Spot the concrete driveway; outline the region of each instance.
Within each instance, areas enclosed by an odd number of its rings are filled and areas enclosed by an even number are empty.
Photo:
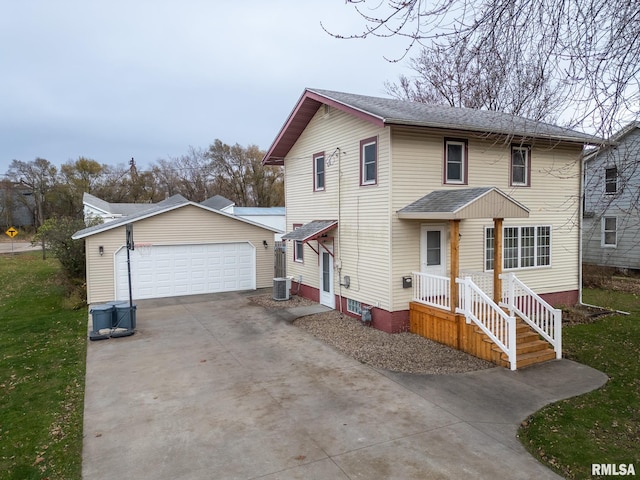
[[[519,422],[546,403],[595,389],[606,381],[606,375],[566,359],[515,372],[500,368],[459,375],[413,375],[379,371],[347,357],[290,324],[290,320],[309,311],[268,311],[247,301],[254,292],[197,296],[137,302],[137,331],[136,335],[88,343],[84,425],[83,479],[143,479],[412,479],[443,478],[530,479],[559,478],[527,453],[515,437]]]

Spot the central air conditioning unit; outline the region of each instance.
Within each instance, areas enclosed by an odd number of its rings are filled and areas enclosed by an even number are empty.
[[[289,300],[290,296],[291,280],[287,278],[273,278],[273,292],[272,299],[278,301],[282,301]]]

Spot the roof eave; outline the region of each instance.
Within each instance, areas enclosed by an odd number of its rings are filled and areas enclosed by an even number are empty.
[[[375,125],[381,128],[385,126],[385,120],[382,118],[343,102],[338,101],[330,97],[317,92],[311,89],[305,89],[298,101],[279,132],[276,138],[263,158],[262,163],[264,165],[280,166],[284,165],[284,159],[301,134],[307,126],[322,104],[326,104],[342,111],[344,111]]]

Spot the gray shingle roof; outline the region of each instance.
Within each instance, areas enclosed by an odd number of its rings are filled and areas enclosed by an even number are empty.
[[[325,232],[337,227],[338,221],[336,220],[314,220],[282,236],[282,239],[287,240],[307,241],[311,239],[315,238]]]
[[[383,98],[316,89],[308,89],[312,92],[350,107],[377,117],[387,124],[411,125],[428,127],[452,129],[519,136],[534,138],[545,138],[584,143],[602,143],[603,139],[565,128],[546,123],[528,119],[501,112],[453,107],[413,102],[395,99]]]
[[[232,201],[220,195],[216,195],[201,202],[201,205],[218,210],[220,210],[224,208],[234,204]]]
[[[495,187],[480,187],[476,188],[452,189],[434,191],[410,204],[398,211],[399,218],[408,219],[453,219],[486,218],[525,218],[529,216],[529,211],[525,206]]]
[[[453,213],[491,190],[493,187],[481,187],[457,190],[444,190],[434,191],[398,211],[404,213],[413,212],[428,212]]]
[[[146,210],[154,204],[124,203],[109,203],[95,196],[85,192],[83,195],[83,202],[99,209],[107,213],[123,215],[129,215]]]

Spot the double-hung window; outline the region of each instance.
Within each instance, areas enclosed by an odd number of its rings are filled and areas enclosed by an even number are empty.
[[[293,258],[295,262],[303,263],[304,259],[304,243],[300,240],[294,240]],[[302,224],[293,224],[293,229],[294,231],[302,226]]]
[[[467,157],[468,149],[466,140],[449,139],[445,139],[445,150],[444,154],[445,158],[444,165],[444,183],[451,184],[467,184]]]
[[[314,191],[323,191],[325,188],[325,158],[324,153],[318,153],[313,156],[314,174]]]
[[[512,146],[511,153],[511,161],[510,178],[512,186],[530,186],[530,148],[523,146]]]
[[[551,265],[551,226],[537,226],[503,227],[503,248],[502,252],[503,262],[503,269],[529,268],[547,266]],[[485,270],[490,271],[494,269],[494,245],[495,233],[493,227],[486,227],[485,232]]]
[[[617,245],[617,217],[611,216],[607,217],[602,217],[602,238],[601,245],[604,247],[615,248]]]
[[[618,176],[617,167],[611,167],[605,169],[605,194],[616,194],[618,191]]]
[[[360,153],[361,185],[375,185],[377,182],[378,156],[377,147],[377,136],[360,141]]]

